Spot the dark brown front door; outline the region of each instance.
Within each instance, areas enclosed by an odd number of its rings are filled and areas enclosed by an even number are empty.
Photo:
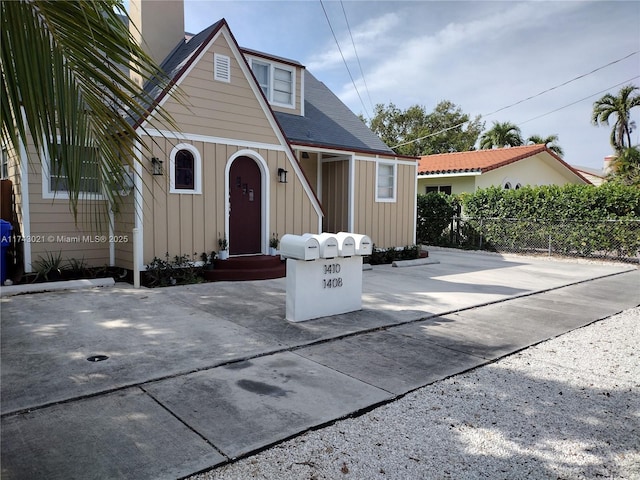
[[[230,207],[229,228],[229,247],[231,255],[261,253],[261,210],[261,171],[255,161],[248,157],[238,157],[231,165],[229,176]]]

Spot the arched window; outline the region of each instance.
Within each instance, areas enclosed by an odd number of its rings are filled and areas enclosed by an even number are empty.
[[[202,161],[199,151],[192,144],[178,144],[174,147],[170,155],[170,193],[193,194],[201,194],[201,189]]]
[[[193,154],[189,151],[185,149],[178,151],[175,156],[175,189],[182,189],[193,190],[194,188],[195,172],[195,163]]]

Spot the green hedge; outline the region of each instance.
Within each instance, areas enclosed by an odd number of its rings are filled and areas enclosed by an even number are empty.
[[[506,190],[496,187],[479,190],[472,194],[463,194],[461,198],[465,215],[469,217],[487,218],[533,219],[549,221],[597,221],[617,219],[640,219],[640,189],[615,183],[608,183],[598,187],[590,185],[577,185],[529,187],[523,187],[517,190]]]
[[[608,183],[599,187],[583,185],[524,187],[514,191],[493,187],[460,196],[469,228],[482,235],[485,241],[485,248],[518,250],[524,247],[532,249],[553,245],[555,250],[565,254],[576,254],[582,256],[602,255],[616,252],[618,256],[635,256],[640,248],[640,189],[615,183]]]
[[[445,229],[450,225],[452,217],[456,214],[458,203],[457,198],[443,193],[435,192],[431,192],[426,194],[418,194],[417,199],[417,228],[416,233],[418,243],[437,245],[445,243],[443,236]]]

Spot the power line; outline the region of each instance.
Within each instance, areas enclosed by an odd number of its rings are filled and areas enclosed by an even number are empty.
[[[332,33],[333,37],[348,73],[355,90],[366,113],[369,120],[371,120],[371,117],[363,101],[359,91],[356,85],[345,58],[341,48],[340,47],[337,37],[332,26],[328,15],[324,5],[323,0],[319,0],[321,5],[330,29]]]
[[[578,76],[561,84],[555,86],[536,94],[514,103],[506,106],[487,114],[481,115],[482,117],[486,117],[507,109],[544,94],[592,74],[607,67],[611,66],[639,53],[640,51],[635,51],[623,57],[608,63],[589,72]],[[520,125],[557,111],[594,96],[609,90],[629,81],[636,79],[638,75],[624,82],[612,86],[600,92],[595,93],[575,102],[569,104],[547,113],[520,123]],[[471,120],[467,121],[425,136],[401,143],[391,148],[394,149],[398,147],[410,144],[448,131],[470,122]]]
[[[519,101],[507,106],[501,108],[485,115],[485,116],[489,116],[522,103],[537,97],[561,87],[592,74],[598,71],[615,64],[628,58],[639,53],[640,51],[635,51],[619,59],[613,61],[607,64],[597,68],[587,73],[578,76],[561,84],[554,86],[536,94]]]
[[[518,123],[518,125],[522,125],[529,122],[540,118],[568,107],[576,104],[597,95],[607,92],[611,89],[632,81],[640,77],[639,75],[629,79],[612,86],[608,88],[595,93],[581,99],[568,104],[548,112]]]
[[[362,78],[369,101],[371,106],[374,111],[375,109],[368,87],[356,47],[352,34],[349,23],[344,6],[343,0],[340,0],[341,6],[351,41],[357,61]],[[368,120],[371,120],[370,116]]]
[[[550,114],[573,105],[597,95],[608,91],[613,88],[617,87],[640,77],[639,75],[614,85],[576,101],[546,113],[517,124],[518,126]],[[424,139],[432,137],[464,125],[471,122],[471,120],[469,120],[458,124],[421,137],[405,142],[399,144],[390,148],[394,149],[398,147],[410,144]]]

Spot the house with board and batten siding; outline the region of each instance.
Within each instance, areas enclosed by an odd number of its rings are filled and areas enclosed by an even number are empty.
[[[196,35],[184,35],[183,1],[130,0],[131,21],[138,26],[134,33],[171,79],[170,88],[161,90],[151,83],[143,86],[172,117],[177,128],[169,130],[155,123],[154,114],[136,120],[135,128],[144,127],[143,147],[131,173],[134,186],[114,214],[106,242],[88,242],[80,222],[76,227],[61,188],[54,191],[48,160],[42,157],[42,165],[27,165],[26,151],[34,146],[25,144],[22,152],[8,152],[19,233],[45,241],[24,243],[24,267],[30,272],[35,261],[50,252],[61,252],[64,258],[77,258],[95,266],[108,264],[130,270],[141,269],[155,257],[198,254],[217,250],[219,237],[227,238],[230,255],[267,254],[272,235],[349,231],[367,235],[381,248],[415,244],[417,158],[398,156],[373,133],[326,86],[297,61],[239,47],[224,18]],[[104,202],[97,190],[92,192],[91,202]],[[135,243],[131,234],[135,227],[139,235]],[[90,212],[90,201],[80,206]],[[180,97],[177,101],[172,92],[177,88]]]

